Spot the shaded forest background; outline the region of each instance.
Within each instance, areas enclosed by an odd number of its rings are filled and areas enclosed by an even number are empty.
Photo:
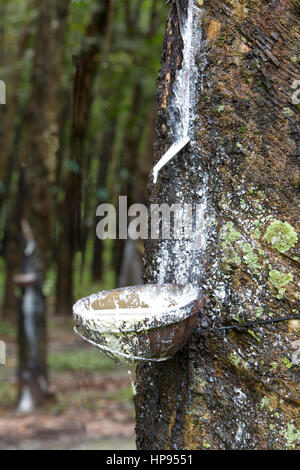
[[[152,163],[152,147],[155,119],[155,92],[166,13],[166,6],[158,0],[133,0],[126,2],[95,0],[37,2],[33,0],[2,0],[1,5],[0,54],[0,77],[7,85],[7,105],[0,108],[1,118],[0,143],[1,154],[0,177],[1,319],[13,320],[16,310],[17,290],[12,277],[22,270],[22,233],[20,222],[25,218],[29,223],[45,267],[43,293],[47,297],[50,311],[55,315],[70,315],[73,301],[94,291],[113,287],[122,281],[120,277],[124,252],[124,243],[107,241],[102,243],[95,237],[96,207],[103,202],[117,203],[119,194],[127,195],[129,200],[143,202],[147,199],[146,189],[148,176]],[[46,136],[43,142],[38,142],[42,132]],[[141,251],[143,247],[138,246],[134,248]]]
[[[119,195],[127,195],[129,205],[134,202],[146,203],[148,175],[151,169],[156,115],[156,79],[160,66],[162,39],[168,8],[161,0],[2,0],[0,6],[0,80],[6,83],[6,105],[0,105],[0,339],[5,341],[7,348],[7,365],[0,368],[0,448],[20,448],[26,440],[54,439],[49,448],[59,448],[58,443],[75,434],[77,441],[120,434],[131,440],[129,444],[111,444],[116,448],[132,444],[134,426],[131,385],[127,369],[119,368],[114,374],[115,364],[74,336],[72,325],[72,306],[75,300],[101,290],[142,282],[143,243],[108,240],[100,241],[96,236],[96,210],[99,204],[109,202],[117,207]],[[38,335],[38,364],[32,364],[24,334],[24,294],[28,285],[33,285],[36,310],[32,314],[38,321],[33,327]],[[43,404],[45,410],[24,418],[10,414],[22,400],[26,386],[30,386],[35,405]],[[41,374],[47,380],[50,371],[50,387],[42,391],[38,378]],[[42,446],[30,441],[29,448]]]

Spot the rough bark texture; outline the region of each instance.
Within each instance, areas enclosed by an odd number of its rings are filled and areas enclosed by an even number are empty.
[[[247,320],[259,320],[292,315],[299,311],[299,245],[296,233],[299,229],[299,135],[297,128],[299,109],[292,101],[292,82],[299,77],[299,3],[292,0],[226,0],[199,0],[195,5],[197,48],[195,52],[197,71],[194,134],[191,143],[162,170],[156,185],[150,184],[151,202],[201,202],[204,193],[207,199],[205,226],[207,233],[205,248],[200,252],[189,252],[183,244],[180,253],[173,242],[149,242],[146,251],[146,281],[151,282],[190,282],[201,287],[205,305],[190,343],[170,361],[157,365],[138,366],[136,383],[137,449],[292,449],[299,445],[299,349],[300,321],[291,321],[250,328],[204,333],[199,331]],[[173,141],[168,128],[176,69],[180,68],[182,49],[175,1],[168,21],[164,44],[162,67],[158,82],[159,102],[155,161],[163,154]]]

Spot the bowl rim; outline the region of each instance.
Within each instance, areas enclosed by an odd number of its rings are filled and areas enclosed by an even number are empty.
[[[154,328],[158,328],[157,321],[159,316],[165,316],[161,326],[165,325],[176,324],[194,315],[195,311],[191,308],[195,302],[200,299],[199,287],[190,284],[185,285],[181,284],[168,283],[158,284],[151,283],[142,285],[123,287],[99,292],[78,300],[73,307],[73,314],[74,318],[80,325],[88,330],[100,333],[113,333],[146,331]],[[91,303],[99,298],[99,295],[104,295],[110,292],[137,290],[148,286],[150,288],[155,286],[166,287],[174,286],[189,290],[194,294],[187,298],[187,302],[179,302],[177,307],[173,305],[162,309],[158,312],[153,314],[154,309],[150,307],[141,309],[136,308],[132,309],[119,309],[119,318],[113,317],[112,313],[108,314],[103,313],[104,310],[99,309],[99,314],[95,313],[88,314],[88,307],[84,306],[86,301]],[[123,326],[130,320],[121,314],[129,310],[134,313],[143,311],[145,314],[149,313],[149,316],[143,315],[137,316],[134,321],[134,324],[127,328]],[[111,317],[110,325],[104,327],[102,320],[106,320]],[[88,324],[91,320],[95,327],[97,324],[97,330],[92,330]],[[117,320],[121,328],[111,328]],[[115,309],[107,309],[107,312],[113,312]],[[140,322],[147,323],[138,327]],[[178,313],[180,310],[180,316]]]

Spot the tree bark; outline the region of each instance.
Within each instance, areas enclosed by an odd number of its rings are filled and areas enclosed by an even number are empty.
[[[291,449],[299,447],[299,348],[300,322],[295,320],[230,330],[216,330],[216,328],[248,320],[252,321],[292,316],[299,311],[299,245],[296,233],[299,229],[299,169],[297,161],[299,157],[299,109],[292,99],[292,82],[299,77],[299,3],[293,0],[271,1],[248,0],[242,1],[194,1],[194,59],[192,91],[195,98],[191,115],[194,119],[190,144],[159,172],[158,184],[150,183],[150,203],[192,202],[206,205],[204,224],[205,242],[201,250],[192,250],[187,242],[170,240],[148,241],[146,251],[146,282],[171,282],[198,285],[205,303],[190,343],[171,360],[165,363],[138,366],[136,387],[137,449]],[[176,4],[184,11],[188,0],[173,3],[165,34],[162,67],[158,83],[158,112],[155,162],[173,143],[170,131],[174,95],[173,84],[182,60],[182,45]]]

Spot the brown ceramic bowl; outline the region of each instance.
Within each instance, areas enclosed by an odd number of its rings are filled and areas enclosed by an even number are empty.
[[[73,306],[74,319],[77,325],[81,330],[81,334],[75,327],[75,331],[84,339],[98,347],[108,355],[116,360],[125,360],[130,362],[161,361],[169,359],[186,344],[190,337],[197,320],[198,313],[201,306],[197,287],[171,284],[149,284],[147,285],[129,287],[101,292],[80,300]]]

